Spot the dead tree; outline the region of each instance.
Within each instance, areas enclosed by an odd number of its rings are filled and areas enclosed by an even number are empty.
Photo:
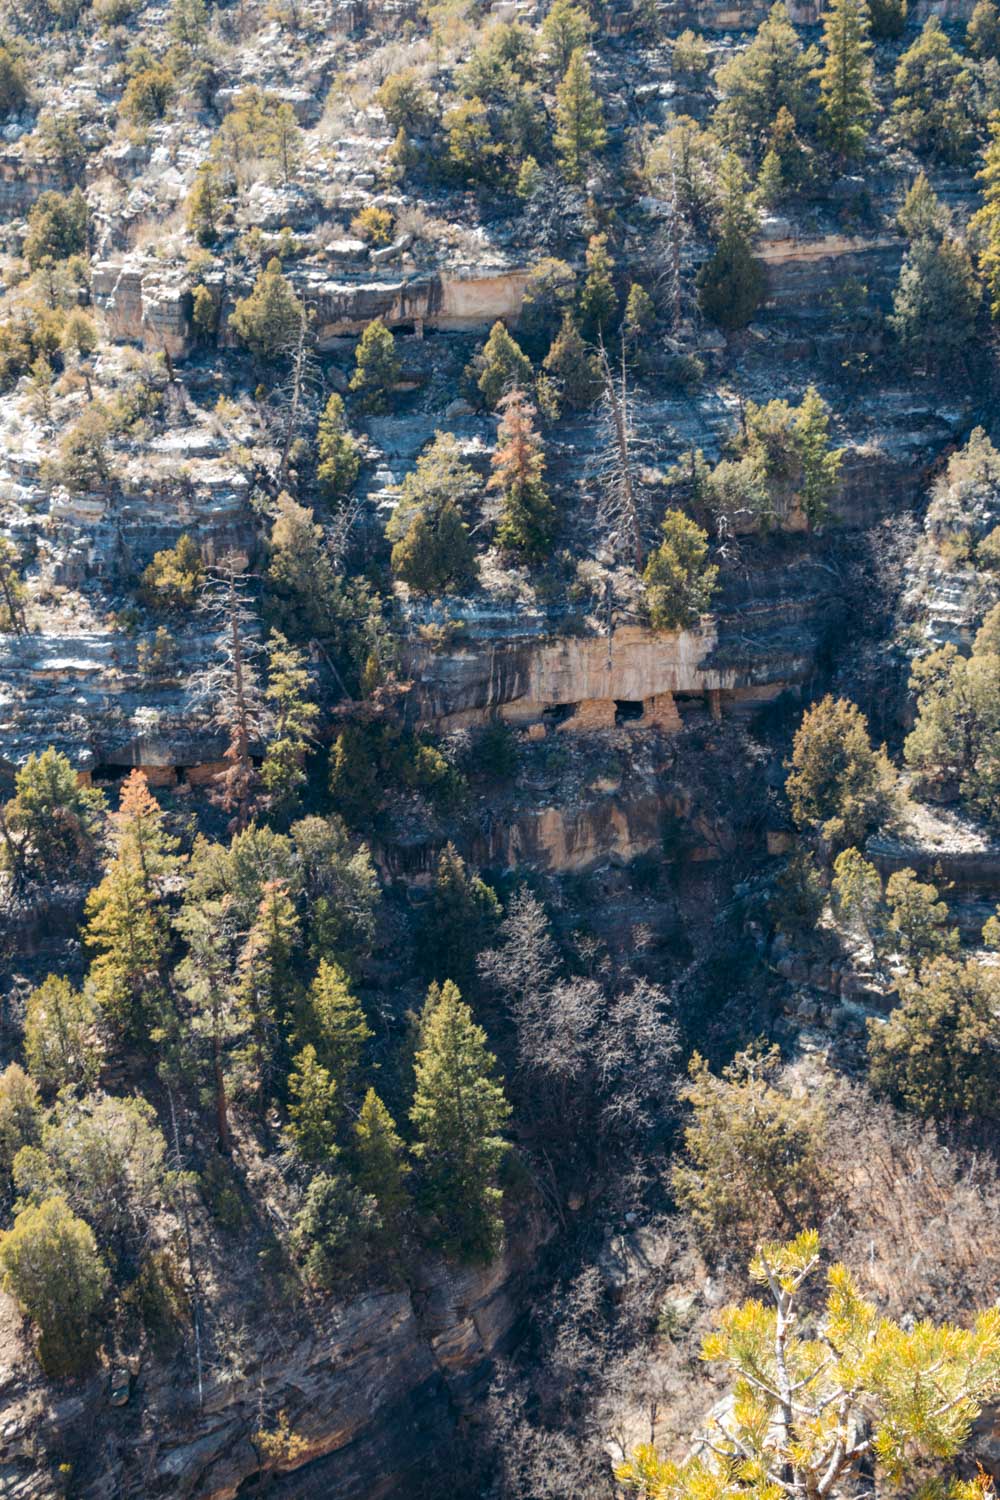
[[[245,829],[252,817],[258,777],[251,749],[266,737],[269,715],[258,668],[264,649],[259,637],[258,618],[248,593],[250,578],[241,572],[237,557],[228,553],[210,573],[200,606],[215,620],[219,629],[214,641],[218,661],[205,677],[201,695],[212,703],[214,724],[226,734],[225,767],[213,780],[211,796],[218,804],[233,815],[233,830]]]
[[[276,391],[273,398],[274,404],[281,421],[282,445],[278,476],[278,488],[283,488],[287,480],[290,451],[297,432],[306,416],[314,413],[323,392],[323,375],[310,343],[308,314],[303,306],[289,374]]]
[[[599,517],[603,532],[614,554],[629,553],[637,573],[642,573],[645,561],[643,530],[643,497],[635,466],[636,449],[638,445],[628,384],[625,356],[622,348],[620,372],[614,372],[602,342],[597,357],[603,385],[601,412],[602,441],[598,475],[601,495]]]

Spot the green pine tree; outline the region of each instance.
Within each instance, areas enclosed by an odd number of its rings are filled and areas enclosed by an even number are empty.
[[[295,1152],[304,1161],[314,1166],[331,1162],[337,1151],[335,1140],[339,1110],[337,1086],[327,1069],[322,1066],[312,1045],[307,1045],[294,1058],[288,1084],[290,1100],[288,1108],[289,1122],[287,1134]]]
[[[317,434],[317,484],[322,498],[328,502],[342,499],[350,490],[357,477],[361,465],[357,445],[347,430],[343,399],[335,392],[329,397],[318,425]]]
[[[556,91],[556,127],[553,142],[564,177],[571,184],[583,183],[591,158],[603,149],[607,141],[602,106],[592,84],[590,69],[582,46],[572,53],[565,74]]]
[[[350,380],[349,389],[357,394],[361,409],[372,414],[382,413],[388,410],[390,396],[400,377],[400,364],[392,333],[380,319],[374,319],[365,329],[355,350],[355,371]]]
[[[361,1192],[375,1199],[387,1237],[392,1241],[398,1241],[409,1201],[406,1179],[411,1169],[404,1158],[404,1144],[396,1129],[394,1120],[374,1089],[369,1088],[354,1127],[354,1181]]]
[[[612,278],[614,262],[607,249],[607,235],[599,234],[590,237],[586,253],[587,277],[580,297],[580,309],[583,332],[594,341],[600,335],[604,335],[614,318],[618,308],[618,301]]]
[[[876,109],[872,85],[872,67],[868,55],[871,50],[869,13],[866,0],[833,0],[824,18],[824,42],[825,58],[819,76],[822,136],[835,155],[843,160],[858,160],[864,155],[869,125]]]
[[[435,996],[428,995],[414,1067],[416,1083],[410,1118],[417,1136],[412,1149],[422,1168],[423,1201],[440,1226],[441,1241],[446,1251],[471,1260],[489,1260],[500,1248],[503,1230],[501,1212],[502,1193],[496,1177],[508,1147],[501,1134],[511,1112],[502,1087],[495,1079],[495,1059],[487,1049],[485,1031],[475,1023],[456,986],[449,980]]]
[[[288,817],[297,809],[306,780],[305,760],[312,742],[320,710],[310,697],[311,681],[304,652],[290,644],[280,632],[272,630],[267,645],[268,681],[265,697],[275,720],[260,770],[261,780],[268,797],[269,809],[277,816]]]
[[[482,351],[478,388],[487,407],[494,410],[504,396],[514,389],[523,389],[530,386],[533,372],[530,361],[502,322],[496,321],[493,326]]]
[[[756,216],[749,200],[746,172],[735,153],[730,153],[724,160],[720,176],[722,203],[717,249],[697,277],[701,306],[708,317],[725,330],[742,329],[751,320],[763,297],[764,277],[760,262],[753,256],[753,237],[757,227]]]
[[[308,991],[299,1028],[300,1038],[314,1044],[319,1059],[343,1094],[349,1090],[353,1076],[358,1067],[365,1044],[372,1035],[361,1006],[352,990],[348,976],[338,964],[323,959]]]
[[[476,955],[489,941],[500,915],[500,904],[493,889],[478,876],[470,873],[454,846],[449,842],[440,855],[427,909],[422,944],[426,973],[440,981],[451,979],[464,983],[474,976]]]
[[[305,315],[305,309],[282,274],[280,261],[273,257],[258,277],[250,294],[238,300],[229,321],[229,326],[250,351],[259,365],[266,366],[289,358],[297,347]]]

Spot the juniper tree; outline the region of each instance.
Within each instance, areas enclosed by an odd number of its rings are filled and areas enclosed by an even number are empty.
[[[437,1220],[444,1249],[469,1260],[490,1260],[500,1247],[503,1227],[500,1211],[502,1195],[496,1177],[508,1147],[502,1133],[511,1112],[501,1085],[495,1078],[495,1059],[487,1049],[485,1031],[475,1023],[455,984],[448,980],[440,990],[433,985],[425,1003],[414,1067],[416,1082],[410,1117],[416,1136],[412,1149],[421,1167],[422,1203]]]
[[[824,63],[819,72],[821,119],[821,134],[835,155],[843,160],[860,159],[865,153],[868,127],[875,112],[875,101],[872,89],[872,67],[868,55],[871,51],[869,14],[865,0],[834,0],[824,17]]]
[[[970,1117],[995,1121],[1000,1114],[995,1085],[997,1057],[996,1022],[998,987],[996,970],[972,960],[963,962],[942,954],[925,963],[918,974],[899,980],[900,1001],[887,1020],[869,1023],[869,1075],[874,1086],[904,1107],[920,1115],[941,1118]]]
[[[655,630],[692,629],[709,607],[718,576],[718,567],[708,561],[708,538],[706,532],[679,510],[667,510],[661,525],[663,540],[650,554],[643,573],[650,621]]]
[[[579,184],[584,180],[591,158],[602,150],[607,141],[602,105],[592,85],[591,72],[581,46],[572,53],[562,80],[556,90],[556,126],[553,142],[564,177],[570,184]]]
[[[867,939],[871,940],[880,909],[883,891],[881,878],[875,866],[865,860],[856,847],[842,850],[835,859],[833,869],[832,894],[836,911],[848,925],[856,928]]]
[[[0,1185],[0,1191],[5,1195],[14,1161],[21,1148],[36,1145],[41,1135],[42,1111],[37,1082],[16,1063],[9,1063],[0,1073]]]
[[[15,795],[3,810],[0,826],[0,861],[20,880],[38,880],[44,883],[75,879],[91,870],[96,858],[106,803],[102,791],[82,785],[68,758],[51,747],[40,753],[32,753],[14,777]]]
[[[502,548],[535,560],[546,556],[550,548],[556,521],[555,509],[547,494],[543,480],[545,461],[542,444],[533,423],[536,413],[523,391],[513,390],[499,402],[501,416],[496,445],[491,460],[492,474],[487,487],[499,491],[503,501],[503,512],[496,539]]]
[[[828,695],[805,714],[794,739],[790,771],[786,786],[794,819],[799,826],[813,829],[836,846],[856,845],[885,817],[891,805],[893,773],[884,749],[876,750],[871,743],[866,719],[854,703]]]
[[[97,1249],[93,1231],[84,1221],[73,1214],[64,1199],[56,1197],[24,1207],[18,1214],[11,1229],[0,1237],[0,1268],[4,1289],[15,1298],[24,1313],[38,1327],[38,1358],[49,1375],[55,1377],[79,1373],[93,1362],[96,1342],[96,1317],[110,1281],[109,1271]]]
[[[29,995],[26,1003],[24,1035],[25,1058],[30,1074],[43,1089],[55,1093],[65,1087],[90,1087],[96,1082],[104,1056],[104,1048],[99,1029],[99,1006],[91,985],[76,990],[65,977],[49,974]]]
[[[983,1492],[977,1480],[918,1483],[928,1465],[957,1458],[983,1405],[1000,1391],[1000,1310],[979,1313],[971,1327],[908,1321],[906,1327],[882,1315],[862,1297],[852,1276],[842,1264],[828,1269],[826,1299],[807,1337],[799,1316],[802,1288],[821,1262],[818,1233],[808,1229],[788,1244],[761,1245],[750,1265],[751,1278],[766,1289],[766,1302],[753,1300],[721,1310],[718,1329],[703,1340],[702,1358],[724,1365],[733,1383],[735,1402],[714,1420],[704,1442],[678,1464],[660,1458],[653,1445],[643,1445],[615,1472],[620,1484],[649,1500],[719,1500],[745,1492],[762,1498],[786,1494],[820,1500],[851,1492],[859,1480],[867,1486],[887,1484],[955,1500],[976,1500]]]
[[[752,1047],[740,1053],[716,1076],[697,1052],[693,1055],[680,1096],[692,1109],[684,1130],[684,1155],[672,1170],[671,1183],[676,1199],[702,1237],[717,1245],[731,1238],[752,1243],[761,1233],[796,1230],[807,1213],[815,1210],[821,1192],[825,1116],[817,1098],[797,1095],[781,1079],[781,1060],[777,1048]]]
[[[966,47],[981,61],[1000,60],[1000,12],[994,0],[977,0],[966,28]]]
[[[958,929],[947,927],[948,909],[946,902],[940,901],[937,886],[918,881],[912,868],[895,871],[887,881],[885,891],[886,916],[879,941],[897,950],[914,967],[932,957],[957,951],[959,942]]]

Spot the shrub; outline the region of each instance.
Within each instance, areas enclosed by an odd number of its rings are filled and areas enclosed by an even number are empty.
[[[205,580],[205,569],[198,546],[189,535],[183,534],[174,547],[157,553],[142,574],[141,591],[145,602],[153,609],[169,612],[189,610],[194,606]]]
[[[46,257],[58,262],[74,255],[86,253],[88,246],[89,216],[86,200],[80,189],[76,188],[68,196],[54,192],[43,193],[34,203],[28,217],[28,231],[24,245],[24,255],[32,270],[37,270]]]
[[[400,364],[392,333],[380,319],[374,319],[365,329],[355,351],[355,371],[350,380],[349,389],[357,394],[362,409],[373,414],[384,412],[388,409],[390,395],[400,376]]]
[[[49,1376],[76,1374],[93,1362],[96,1342],[94,1320],[109,1283],[109,1273],[96,1248],[93,1232],[85,1222],[75,1216],[62,1198],[54,1198],[26,1207],[17,1215],[12,1229],[0,1237],[0,1266],[4,1286],[39,1329],[39,1358]]]

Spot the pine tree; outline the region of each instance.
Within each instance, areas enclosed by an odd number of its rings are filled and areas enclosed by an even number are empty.
[[[940,242],[948,231],[950,217],[949,213],[932,188],[925,173],[921,170],[909,189],[903,204],[897,216],[899,226],[911,241],[929,238]]]
[[[829,439],[829,409],[814,386],[809,385],[795,416],[795,441],[802,468],[800,504],[810,525],[818,525],[827,515],[830,501],[837,488],[844,450],[832,448]]]
[[[978,0],[972,12],[966,31],[966,43],[968,50],[981,61],[1000,60],[1000,12],[994,0]]]
[[[815,48],[804,49],[784,4],[774,4],[749,45],[718,69],[716,80],[722,99],[714,118],[713,125],[729,149],[740,152],[756,163],[760,158],[773,121],[783,108],[789,112],[796,126],[808,125],[813,109],[810,81],[818,58]]]
[[[602,107],[592,85],[590,68],[586,61],[584,50],[581,46],[572,53],[563,78],[556,91],[556,127],[553,142],[565,180],[572,184],[582,184],[592,157],[603,149],[607,141]]]
[[[822,135],[832,151],[842,160],[857,160],[864,156],[869,125],[875,110],[875,101],[872,89],[872,69],[868,54],[871,50],[869,15],[866,0],[833,0],[824,18],[824,39],[825,59],[819,74]]]
[[[98,1030],[99,1009],[91,987],[76,991],[66,978],[51,974],[27,997],[24,1036],[25,1058],[30,1074],[42,1088],[54,1093],[66,1086],[90,1087],[96,1082],[105,1051]]]
[[[294,1059],[288,1082],[290,1099],[288,1135],[297,1154],[303,1161],[315,1165],[330,1163],[337,1152],[335,1141],[339,1109],[337,1085],[319,1061],[314,1047],[308,1044]]]
[[[237,1006],[231,955],[232,917],[230,901],[225,898],[187,901],[175,925],[187,944],[187,952],[175,971],[175,980],[188,1006],[187,1022],[192,1036],[208,1045],[215,1107],[217,1145],[227,1156],[232,1150],[226,1070],[236,1045],[245,1032],[246,1019]]]
[[[925,237],[911,245],[903,264],[893,299],[893,309],[889,321],[907,361],[924,363],[927,368],[939,371],[959,363],[966,357],[975,326],[982,292],[965,249],[957,240]]]
[[[990,311],[994,320],[1000,321],[1000,113],[990,120],[990,139],[985,151],[983,168],[977,173],[977,181],[982,183],[983,205],[970,221],[970,229],[978,238],[980,246],[979,263],[991,301]]]
[[[708,608],[718,578],[718,567],[708,562],[708,538],[706,533],[679,510],[667,510],[662,523],[663,541],[650,555],[643,574],[647,592],[647,605],[653,629],[671,630],[692,628]]]
[[[477,571],[475,552],[469,537],[467,527],[454,503],[448,499],[441,507],[432,512],[418,511],[413,517],[408,529],[393,546],[391,560],[393,575],[419,592],[431,595],[467,589],[474,582]]]
[[[512,389],[530,387],[533,372],[530,361],[502,322],[496,321],[493,326],[482,351],[481,370],[478,380],[478,388],[487,407],[493,410]]]
[[[816,1231],[805,1231],[790,1243],[761,1245],[751,1264],[751,1277],[766,1290],[764,1303],[757,1299],[720,1311],[717,1329],[703,1341],[702,1357],[727,1367],[735,1395],[725,1401],[733,1415],[717,1427],[712,1443],[695,1445],[692,1456],[676,1463],[661,1459],[652,1445],[643,1445],[615,1471],[618,1482],[644,1500],[721,1500],[741,1494],[760,1496],[801,1495],[816,1500],[897,1486],[905,1494],[976,1500],[984,1493],[978,1480],[921,1483],[925,1471],[957,1458],[983,1405],[1000,1391],[1000,1309],[980,1313],[969,1327],[910,1320],[903,1327],[865,1300],[845,1265],[828,1269],[826,1303],[809,1316],[812,1337],[799,1336],[801,1288],[820,1263],[820,1241]]]
[[[106,806],[102,792],[81,785],[69,759],[51,746],[40,754],[32,753],[15,776],[15,796],[5,807],[0,828],[4,840],[0,848],[0,859],[19,878],[40,880],[46,883],[75,878],[91,869],[97,854],[97,840]]]
[[[149,1005],[162,988],[162,967],[170,946],[170,930],[160,891],[161,880],[176,868],[177,841],[166,832],[165,818],[141,771],[133,771],[123,785],[119,810],[111,816],[114,857],[101,883],[87,896],[85,942],[95,953],[89,975],[95,997],[107,1016],[126,1033],[141,1034],[141,1025],[148,1020]]]
[[[543,21],[540,30],[540,37],[548,57],[549,66],[554,74],[563,76],[575,52],[587,46],[595,28],[593,22],[585,9],[579,7],[570,0],[554,0]]]
[[[351,988],[347,974],[338,964],[324,960],[320,963],[307,995],[299,1028],[300,1039],[314,1044],[319,1059],[343,1095],[349,1091],[365,1045],[372,1035],[361,1006]]]
[[[260,365],[265,366],[290,358],[295,352],[306,315],[303,306],[282,274],[281,262],[273,257],[258,276],[250,295],[237,301],[228,325],[246,346]]]
[[[298,918],[286,887],[281,881],[270,881],[265,884],[257,915],[239,957],[237,1001],[247,1036],[243,1054],[249,1082],[255,1093],[259,1111],[263,1115],[268,1104],[276,1074],[282,1061],[282,1033],[295,1002],[294,955],[299,932]]]
[[[448,979],[466,983],[474,975],[476,955],[489,941],[500,915],[500,904],[493,889],[478,876],[470,873],[454,846],[449,842],[440,855],[428,905],[422,943],[425,967],[428,974],[441,981]]]
[[[410,1168],[403,1155],[405,1148],[392,1117],[374,1089],[370,1088],[365,1096],[354,1130],[354,1179],[359,1190],[376,1200],[387,1238],[392,1242],[398,1241],[409,1200],[406,1185]]]
[[[581,294],[580,305],[582,327],[588,338],[595,339],[604,334],[613,320],[618,307],[618,301],[612,278],[614,262],[607,249],[607,235],[599,234],[590,237],[586,253],[587,277]]]
[[[541,441],[533,425],[535,410],[521,390],[514,390],[501,400],[499,407],[502,415],[492,460],[493,471],[487,487],[499,490],[503,500],[503,515],[497,533],[497,541],[501,547],[533,559],[544,557],[550,548],[556,520],[555,509],[548,497],[542,479],[545,463]]]
[[[260,775],[272,813],[284,817],[290,816],[297,808],[306,779],[304,764],[309,747],[312,743],[320,709],[309,697],[311,681],[303,652],[290,644],[280,632],[272,631],[267,644],[268,682],[265,698],[271,707],[274,725],[260,770]]]
[[[336,393],[331,393],[318,424],[317,437],[318,462],[316,476],[321,497],[328,502],[342,499],[351,489],[359,473],[360,461],[357,445],[347,430],[343,399]]]
[[[543,362],[543,370],[553,381],[559,401],[574,409],[581,410],[594,404],[602,387],[595,357],[589,351],[569,310],[564,313],[561,327]]]
[[[472,1260],[488,1260],[499,1250],[503,1229],[500,1213],[502,1194],[495,1179],[508,1147],[501,1134],[511,1112],[500,1084],[494,1079],[495,1059],[486,1046],[486,1034],[474,1021],[456,986],[449,980],[425,1009],[415,1067],[416,1086],[410,1116],[417,1136],[412,1151],[421,1164],[425,1205],[438,1221],[443,1245],[448,1251]]]
[[[748,198],[746,173],[735,153],[730,153],[724,161],[720,176],[722,200],[718,245],[712,257],[698,274],[699,298],[706,315],[724,329],[735,330],[746,326],[759,306],[764,290],[764,279],[760,262],[753,256],[753,236],[757,228],[756,217]]]
[[[358,394],[360,409],[372,414],[383,413],[388,410],[390,394],[400,378],[400,364],[392,333],[380,319],[374,319],[364,330],[355,351],[355,371],[350,380],[349,389]]]

